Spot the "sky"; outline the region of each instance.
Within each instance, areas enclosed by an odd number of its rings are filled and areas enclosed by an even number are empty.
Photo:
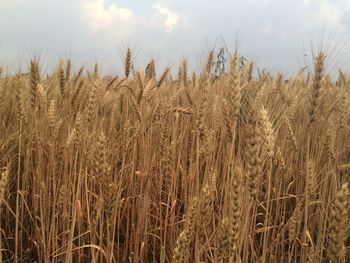
[[[26,71],[29,59],[36,54],[42,59],[43,70],[49,71],[52,65],[56,65],[59,58],[71,58],[75,67],[85,66],[92,68],[96,60],[105,74],[121,74],[123,57],[128,46],[132,48],[135,67],[144,67],[150,59],[154,58],[159,69],[169,66],[176,67],[180,60],[186,58],[192,70],[198,70],[210,49],[226,46],[232,52],[238,45],[238,51],[247,58],[255,62],[258,67],[274,71],[281,71],[287,74],[292,74],[305,65],[305,60],[312,59],[310,42],[319,47],[322,40],[331,52],[330,67],[349,67],[350,41],[350,0],[219,0],[213,1],[203,0],[26,0],[0,0],[0,62],[13,70]]]

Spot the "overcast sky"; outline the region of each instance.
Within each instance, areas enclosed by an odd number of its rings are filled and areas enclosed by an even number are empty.
[[[307,44],[317,36],[322,36],[328,46],[336,46],[341,51],[341,55],[334,56],[332,67],[349,66],[346,57],[350,49],[350,0],[219,0],[213,1],[203,0],[35,0],[0,0],[0,62],[17,69],[22,65],[23,71],[33,53],[39,53],[47,65],[52,65],[61,57],[71,57],[75,66],[85,65],[91,68],[96,60],[101,64],[105,73],[120,73],[122,56],[126,46],[130,46],[134,50],[136,66],[144,66],[149,59],[155,58],[160,68],[170,64],[175,67],[182,58],[187,57],[192,70],[198,68],[199,61],[210,48],[223,46],[223,41],[231,51],[234,48],[239,37],[239,50],[244,56],[253,60],[261,67],[276,71],[280,70],[288,74],[293,72],[304,65],[303,55],[311,50]]]

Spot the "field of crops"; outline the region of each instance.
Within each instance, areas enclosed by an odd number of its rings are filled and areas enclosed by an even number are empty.
[[[230,57],[226,73],[215,74],[213,65],[216,55],[211,51],[200,74],[189,72],[185,59],[177,69],[156,69],[156,61],[151,61],[144,71],[132,68],[133,53],[128,48],[125,58],[125,74],[119,77],[101,76],[97,65],[90,71],[83,68],[73,73],[70,59],[61,61],[53,75],[43,76],[40,61],[33,59],[28,68],[28,74],[9,75],[3,70],[0,83],[0,262],[200,262],[350,262],[349,192],[348,185],[350,171],[350,77],[340,70],[336,79],[326,71],[327,55],[321,51],[315,56],[313,69],[301,71],[292,77],[264,72],[258,75],[253,63],[242,62],[237,51]]]

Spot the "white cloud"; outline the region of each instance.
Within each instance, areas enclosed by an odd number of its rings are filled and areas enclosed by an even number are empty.
[[[331,5],[328,1],[323,1],[320,6],[319,10],[316,13],[316,18],[321,19],[319,20],[323,21],[329,25],[339,27],[337,28],[341,28],[341,19],[342,13],[339,7]]]
[[[108,27],[115,24],[119,24],[118,31],[125,33],[129,31],[125,28],[126,25],[131,26],[135,23],[136,16],[132,10],[117,6],[115,3],[111,5],[106,9],[104,5],[104,0],[83,0],[83,6],[84,14],[89,23],[89,25],[94,33],[95,32]]]
[[[181,56],[188,56],[189,66],[197,62],[198,49],[206,48],[206,44],[216,46],[218,37],[222,38],[231,50],[235,44],[236,38],[235,32],[242,31],[242,53],[268,68],[294,69],[298,56],[305,51],[299,49],[300,42],[306,41],[313,32],[318,33],[322,28],[344,35],[344,38],[350,38],[350,0],[249,0],[245,1],[235,0],[222,0],[215,4],[209,0],[142,0],[138,1],[104,0],[62,0],[58,1],[36,0],[0,0],[0,26],[1,56],[7,56],[15,61],[16,51],[35,49],[44,49],[49,54],[56,56],[71,54],[76,56],[76,63],[93,63],[100,58],[104,61],[103,68],[114,70],[119,66],[114,55],[122,45],[126,44],[140,51],[135,62],[143,66],[152,56],[162,63],[176,63]],[[68,34],[70,41],[62,41]]]
[[[174,30],[175,26],[176,26],[179,20],[179,16],[174,12],[173,12],[167,8],[162,5],[158,4],[157,3],[154,7],[155,10],[161,15],[166,16],[166,18],[164,24],[168,32]]]
[[[307,6],[314,0],[303,0],[303,4]]]
[[[346,5],[346,0],[338,0],[335,4],[335,1],[325,0],[303,0],[303,4],[310,9],[313,18],[322,23],[324,23],[330,26],[337,27],[337,29],[342,29],[343,27],[341,22],[342,14],[343,16],[342,8],[345,3]]]
[[[173,31],[179,20],[179,16],[168,8],[159,3],[153,6],[155,13],[149,16],[138,15],[131,10],[120,6],[116,4],[112,4],[106,8],[104,0],[81,0],[82,2],[83,13],[85,18],[88,22],[91,31],[95,33],[102,30],[113,28],[117,31],[119,35],[124,36],[132,34],[133,29],[137,26],[141,27],[146,26],[150,26],[157,27],[161,24],[163,24],[167,32]]]

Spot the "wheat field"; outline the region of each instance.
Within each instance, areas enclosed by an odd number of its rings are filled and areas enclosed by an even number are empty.
[[[321,51],[315,56],[313,69],[288,77],[267,72],[257,75],[253,63],[241,63],[239,54],[235,51],[230,57],[227,72],[218,75],[213,72],[214,52],[210,52],[201,74],[189,73],[186,59],[179,66],[176,75],[168,68],[156,76],[156,62],[152,60],[144,71],[132,68],[132,51],[128,49],[124,60],[125,75],[114,78],[100,75],[98,65],[91,72],[83,68],[72,73],[72,60],[61,60],[55,73],[44,78],[39,60],[34,59],[30,62],[28,74],[11,75],[2,73],[0,82],[0,262],[198,262],[350,262],[349,192],[348,185],[350,173],[350,77],[340,70],[337,78],[332,78],[326,69],[328,55]]]

